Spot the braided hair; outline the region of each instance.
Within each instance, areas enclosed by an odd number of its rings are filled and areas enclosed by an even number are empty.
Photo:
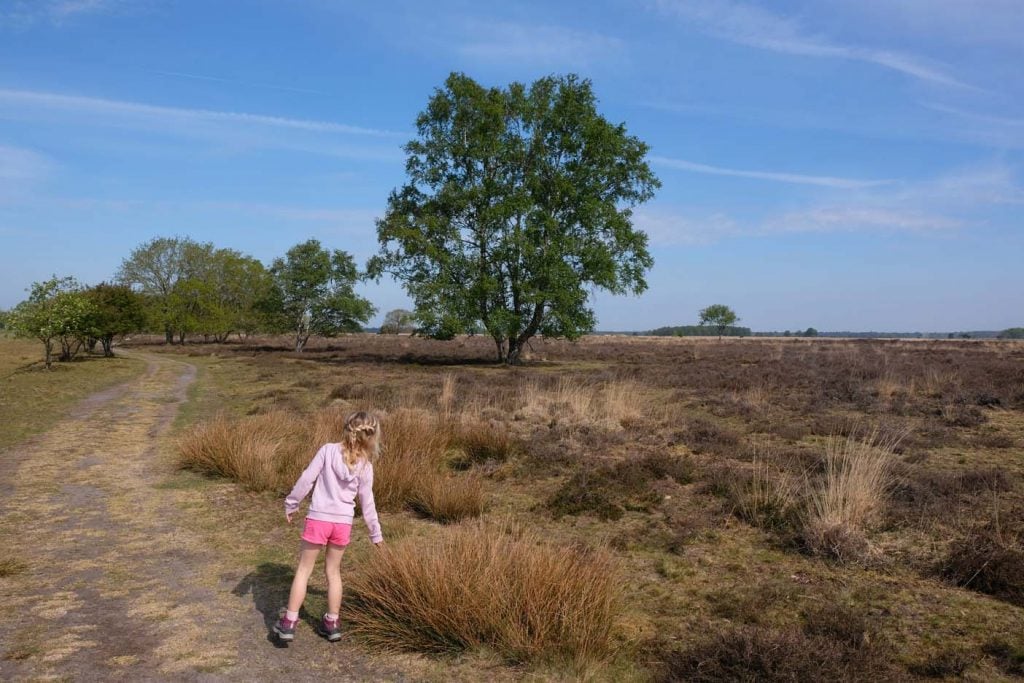
[[[348,416],[345,421],[341,441],[346,464],[349,468],[353,468],[361,461],[372,461],[378,455],[379,449],[380,423],[379,419],[371,413],[364,411],[359,411]]]

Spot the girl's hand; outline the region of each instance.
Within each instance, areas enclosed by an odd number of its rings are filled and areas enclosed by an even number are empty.
[[[375,546],[373,547],[379,548],[383,546],[384,544],[384,540],[382,539],[382,540],[377,542],[373,544]]]
[[[294,513],[286,511],[285,514],[286,519],[288,524],[292,524],[292,518]]]

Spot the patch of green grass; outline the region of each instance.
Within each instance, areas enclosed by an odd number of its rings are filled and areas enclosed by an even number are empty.
[[[104,358],[88,356],[70,363],[55,363],[48,372],[39,361],[42,346],[0,335],[0,450],[7,448],[49,428],[63,417],[74,403],[98,391],[122,383],[140,375],[145,370],[145,362],[136,358]]]

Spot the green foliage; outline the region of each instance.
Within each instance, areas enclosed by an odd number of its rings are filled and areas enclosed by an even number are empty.
[[[121,282],[134,286],[146,295],[148,314],[151,326],[164,331],[167,341],[172,342],[175,333],[182,342],[187,334],[200,333],[221,342],[234,332],[251,333],[268,324],[261,312],[265,301],[272,298],[274,281],[260,261],[233,250],[216,248],[210,243],[199,243],[187,238],[156,238],[135,249],[122,264],[117,277]]]
[[[9,322],[11,314],[11,311],[5,310],[0,309],[0,331],[7,330],[10,326]]]
[[[88,299],[75,279],[68,277],[60,278],[54,276],[47,281],[32,283],[28,300],[22,302],[12,311],[10,322],[12,329],[20,336],[37,339],[44,344],[44,358],[47,369],[51,366],[53,349],[56,341],[61,344],[60,361],[72,360],[90,335],[90,324],[93,312],[92,302]]]
[[[517,364],[522,346],[536,334],[573,339],[593,329],[595,318],[587,303],[591,287],[619,294],[644,291],[644,272],[652,266],[645,233],[633,229],[631,208],[651,198],[660,184],[644,160],[648,146],[598,114],[591,83],[574,75],[541,78],[528,87],[518,82],[503,88],[485,88],[463,74],[452,73],[417,119],[418,138],[406,144],[408,183],[391,193],[385,217],[376,224],[382,251],[369,262],[369,274],[377,278],[388,272],[402,282],[415,303],[421,331],[439,339],[482,329],[495,340],[499,360]]]
[[[725,330],[736,323],[739,319],[734,311],[727,306],[720,304],[714,304],[699,311],[699,326],[711,325],[717,329],[719,336],[723,336]]]
[[[809,327],[803,334],[804,337],[817,337],[819,333],[818,333],[817,329],[813,328],[814,327]]]
[[[410,311],[402,309],[395,309],[387,313],[380,329],[380,334],[395,334],[413,332],[415,328],[415,314]]]
[[[144,300],[142,296],[125,285],[102,283],[85,291],[85,295],[92,305],[92,313],[88,322],[90,336],[101,341],[105,357],[113,357],[112,343],[115,336],[123,335],[143,329],[146,323]]]
[[[655,329],[644,334],[654,336],[673,336],[688,337],[705,336],[709,333],[707,327],[696,325],[687,325],[683,326],[668,326]],[[751,329],[747,327],[733,326],[729,326],[721,331],[720,336],[733,336],[744,337],[753,335]]]
[[[1024,327],[1016,327],[1014,328],[1009,328],[999,333],[998,338],[1003,339],[1024,339]]]
[[[341,250],[327,251],[315,238],[290,248],[284,258],[275,259],[270,271],[277,289],[267,308],[279,323],[295,334],[295,351],[301,351],[311,335],[334,336],[340,333],[358,331],[376,310],[371,303],[354,292],[354,285],[360,276],[350,255]]]

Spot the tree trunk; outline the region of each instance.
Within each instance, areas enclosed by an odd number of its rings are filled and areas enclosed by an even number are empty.
[[[184,346],[186,333],[184,331],[180,331],[179,334],[179,345]]]
[[[173,330],[169,327],[165,327],[165,343],[169,345],[173,345],[174,341],[174,335]]]
[[[494,340],[496,345],[497,355],[497,360],[500,364],[506,362],[507,355],[506,354],[505,339],[497,336],[494,337]]]
[[[114,357],[114,354],[112,350],[112,336],[103,336],[100,341],[102,346],[103,352],[104,357]]]
[[[308,340],[308,334],[305,338],[301,335],[297,335],[296,338],[295,352],[302,352],[306,343]]]
[[[510,340],[508,352],[506,356],[506,365],[520,365],[522,361],[521,360],[522,345],[518,344],[515,340]]]
[[[52,361],[52,355],[53,343],[51,339],[47,339],[43,341],[45,350],[45,366],[48,371],[51,367]]]

